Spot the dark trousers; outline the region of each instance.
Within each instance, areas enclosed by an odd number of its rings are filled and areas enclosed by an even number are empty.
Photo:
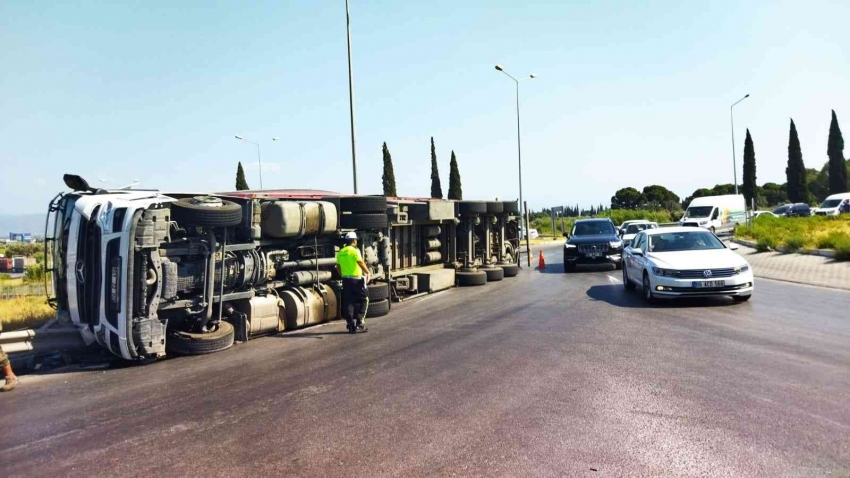
[[[342,303],[342,314],[349,327],[363,325],[368,304],[368,290],[366,284],[365,279],[361,278],[343,278]]]

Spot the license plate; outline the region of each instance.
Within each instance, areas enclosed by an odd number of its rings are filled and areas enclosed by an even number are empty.
[[[604,255],[601,253],[598,252],[594,253],[589,253],[588,252],[587,257],[592,258],[600,258]]]
[[[725,281],[719,280],[715,280],[717,281],[712,281],[692,282],[692,288],[716,288],[725,287]]]

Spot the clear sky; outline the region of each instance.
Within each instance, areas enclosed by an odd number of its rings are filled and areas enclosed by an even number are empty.
[[[684,198],[697,188],[732,182],[729,106],[746,93],[753,95],[734,109],[739,173],[746,127],[751,130],[755,144],[759,182],[784,182],[790,117],[796,121],[807,167],[819,167],[825,162],[830,112],[834,108],[850,141],[850,3],[846,1],[595,1],[448,1],[352,0],[352,32],[360,192],[381,193],[381,143],[386,141],[393,156],[399,194],[414,196],[429,195],[430,135],[435,137],[443,188],[447,190],[450,151],[457,152],[466,199],[517,198],[514,84],[492,68],[498,62],[516,76],[536,72],[539,78],[521,83],[522,134],[525,195],[532,208],[565,204],[607,204],[617,188],[661,183]],[[344,1],[170,2],[47,2],[8,0],[0,2],[0,162],[3,166],[1,213],[42,212],[51,196],[62,189],[61,173],[76,172],[94,183],[118,186],[139,178],[142,186],[171,190],[232,190],[237,160],[243,162],[251,188],[258,188],[255,147],[234,139],[235,133],[262,144],[265,188],[317,188],[351,192],[351,181]]]

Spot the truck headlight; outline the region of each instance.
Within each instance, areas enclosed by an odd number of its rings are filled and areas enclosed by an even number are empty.
[[[116,314],[121,312],[121,268],[122,260],[120,256],[117,256],[112,258],[110,265],[109,290],[109,302],[111,310]]]
[[[701,226],[707,225],[708,223],[708,221],[700,221],[699,224]]]

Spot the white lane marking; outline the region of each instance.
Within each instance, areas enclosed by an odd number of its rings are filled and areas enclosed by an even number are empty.
[[[609,275],[607,275],[607,276],[609,280],[612,284],[620,284],[621,282],[621,280]]]

